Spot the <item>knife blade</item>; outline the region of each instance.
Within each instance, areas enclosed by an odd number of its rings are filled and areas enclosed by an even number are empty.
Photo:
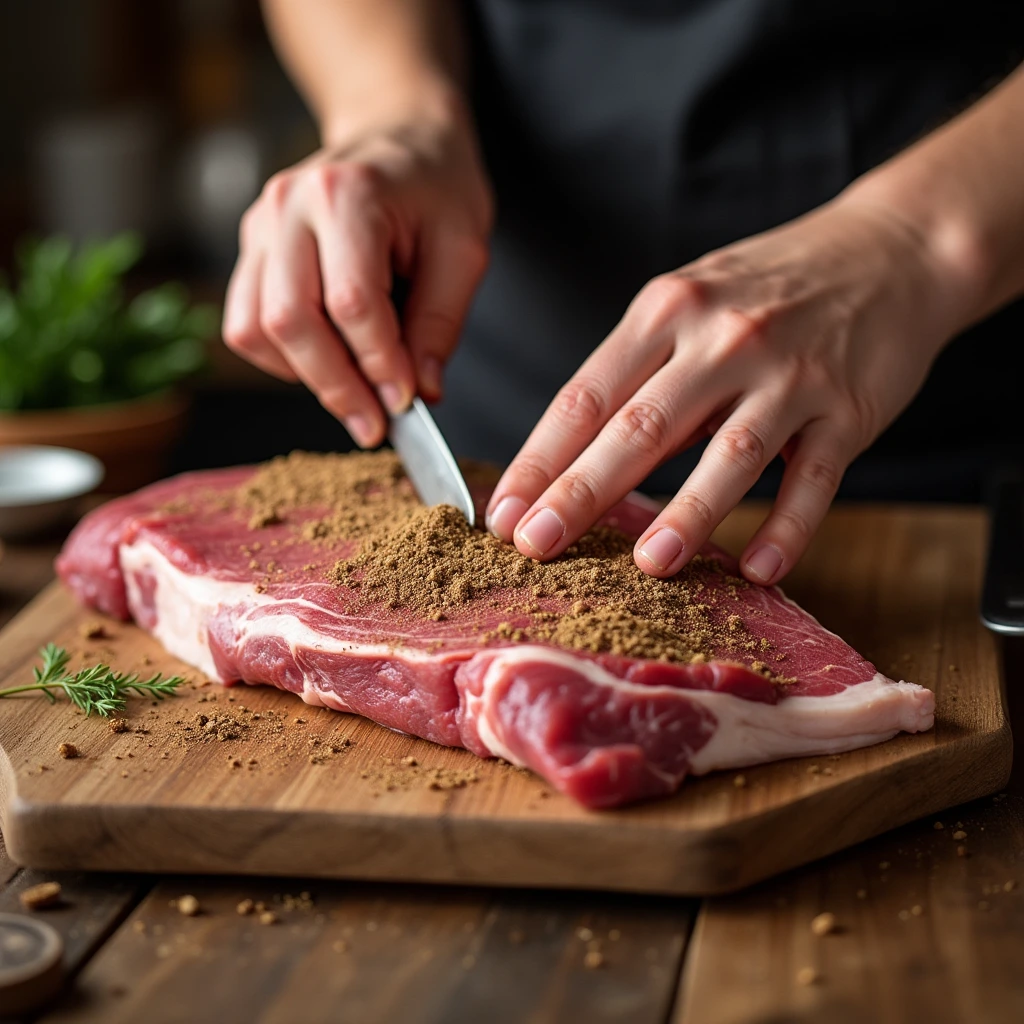
[[[407,474],[422,501],[428,505],[449,504],[461,510],[471,526],[475,525],[475,506],[464,478],[440,430],[421,399],[415,398],[407,411],[391,418],[388,437],[392,446],[400,458]]]
[[[1002,634],[1011,635],[1024,635],[1024,482],[1018,473],[1004,476],[995,482],[991,507],[991,524],[988,557],[981,604],[981,620],[988,628]]]

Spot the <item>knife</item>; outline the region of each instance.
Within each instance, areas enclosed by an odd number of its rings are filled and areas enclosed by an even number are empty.
[[[981,604],[981,620],[988,628],[1002,634],[1013,635],[1024,635],[1024,482],[1018,473],[1002,476],[994,483],[989,551]]]
[[[391,418],[388,437],[416,491],[423,502],[428,505],[449,504],[462,511],[471,526],[475,525],[475,506],[464,478],[440,430],[422,400],[416,397],[407,411]]]

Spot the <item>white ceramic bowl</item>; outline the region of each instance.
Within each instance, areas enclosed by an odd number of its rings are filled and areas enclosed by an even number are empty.
[[[103,464],[93,456],[72,449],[48,446],[28,445],[0,447],[0,537],[11,540],[42,532],[55,526],[73,510],[76,499],[92,491],[104,477]]]

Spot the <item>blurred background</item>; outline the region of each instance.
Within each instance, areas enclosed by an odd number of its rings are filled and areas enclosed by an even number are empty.
[[[148,289],[175,280],[187,289],[182,311],[202,302],[220,306],[236,252],[238,219],[272,172],[309,153],[318,144],[314,124],[272,53],[256,0],[5,0],[0,5],[0,266],[11,295],[25,266],[25,238],[65,237],[75,244],[136,232],[143,254],[107,253],[75,271],[68,252],[36,252],[31,274],[41,289],[73,291],[105,259],[126,302]],[[137,410],[114,426],[134,437],[153,457],[126,459],[125,478],[109,473],[106,489],[121,489],[169,471],[251,461],[296,447],[346,450],[348,435],[304,389],[280,384],[234,357],[220,343],[212,310],[205,310],[207,365],[188,382],[189,407]],[[75,341],[74,389],[59,397],[0,398],[0,443],[12,443],[65,443],[68,424],[31,406],[88,405],[90,377],[96,399],[131,398],[145,386],[97,392],[94,352],[79,329]],[[179,344],[163,361],[177,360],[185,377],[182,317],[164,340]],[[133,311],[134,321],[171,316],[165,304]],[[0,376],[14,381],[18,369],[3,364],[3,309],[0,301]],[[81,436],[110,427],[84,422],[72,427]],[[36,322],[33,337],[44,338],[54,325]],[[272,402],[273,417],[251,414]],[[23,300],[18,310],[23,332],[28,318]]]

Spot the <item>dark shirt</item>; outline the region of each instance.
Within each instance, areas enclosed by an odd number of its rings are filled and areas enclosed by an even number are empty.
[[[437,414],[456,451],[503,462],[512,457],[557,390],[610,331],[644,282],[722,245],[785,222],[832,198],[850,182],[972,102],[1012,70],[1024,55],[1024,3],[978,0],[970,6],[905,0],[476,0],[468,5],[475,72],[472,96],[486,159],[499,202],[491,265],[448,376],[449,397]],[[986,461],[1024,449],[1024,418],[1017,415],[1018,383],[1006,370],[1024,339],[1024,307],[1018,303],[952,344],[940,358],[921,396],[848,475],[847,494],[975,498]],[[679,486],[694,458],[664,466],[649,486],[662,490]]]

